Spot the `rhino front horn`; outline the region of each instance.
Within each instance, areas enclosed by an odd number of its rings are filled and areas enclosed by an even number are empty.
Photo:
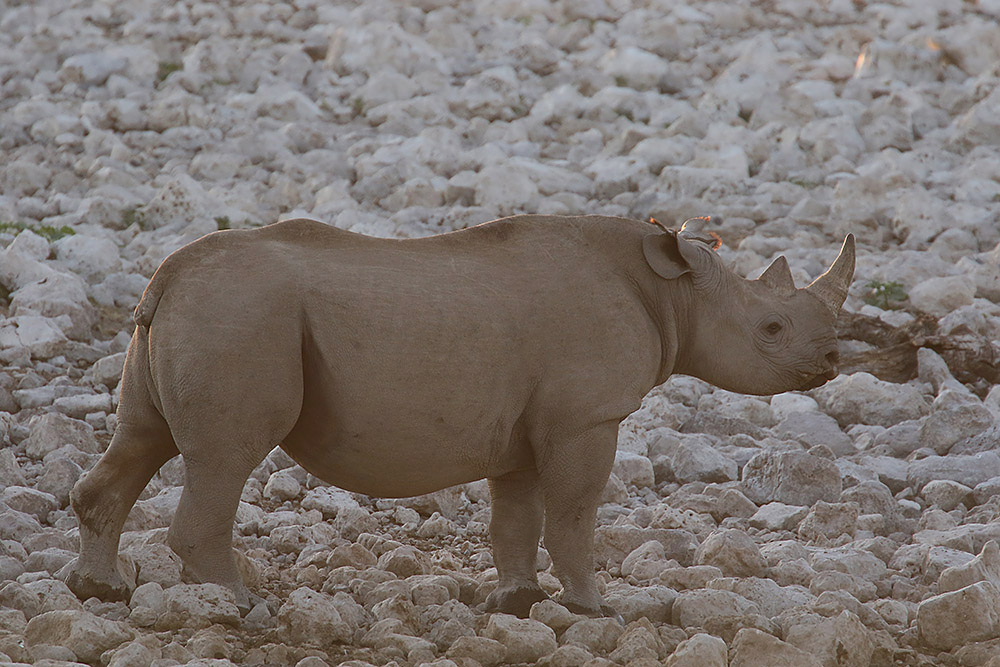
[[[848,234],[837,258],[826,272],[814,280],[806,289],[826,305],[836,315],[845,301],[852,281],[855,268],[855,240],[853,234]]]

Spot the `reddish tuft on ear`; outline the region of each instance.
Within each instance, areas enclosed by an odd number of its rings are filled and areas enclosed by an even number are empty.
[[[709,235],[716,240],[712,248],[714,251],[718,251],[722,246],[723,242],[720,236],[717,233],[709,231]]]
[[[670,231],[666,226],[654,217],[650,215],[648,222],[658,227],[666,232]]]

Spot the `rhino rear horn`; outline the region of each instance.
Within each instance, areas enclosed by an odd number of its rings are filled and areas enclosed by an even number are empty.
[[[794,281],[786,258],[782,255],[775,259],[771,264],[758,278],[763,284],[779,292],[788,293],[795,291]]]
[[[833,313],[837,314],[845,301],[852,281],[855,268],[855,240],[853,234],[848,234],[837,258],[828,270],[809,285],[806,290],[822,301]]]

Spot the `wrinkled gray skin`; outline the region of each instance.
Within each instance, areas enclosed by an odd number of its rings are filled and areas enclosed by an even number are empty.
[[[408,497],[487,477],[492,499],[491,535],[500,581],[486,607],[525,616],[532,603],[546,597],[536,580],[536,554],[542,526],[566,607],[592,616],[607,612],[596,585],[592,552],[596,511],[614,461],[618,426],[652,388],[679,371],[733,391],[760,395],[816,387],[836,375],[835,319],[854,271],[853,238],[849,237],[835,266],[808,288],[796,290],[783,257],[756,282],[735,277],[707,245],[638,221],[601,217],[518,216],[434,237],[404,240],[370,238],[304,219],[211,234],[170,255],[153,277],[136,311],[136,330],[126,360],[114,439],[97,465],[72,490],[72,505],[80,521],[81,553],[66,581],[81,598],[127,599],[132,585],[116,555],[122,526],[138,495],[160,466],[179,452],[183,455],[187,481],[167,539],[194,578],[230,587],[244,609],[251,598],[239,575],[230,536],[244,481],[277,444],[314,476],[345,489],[375,496]]]

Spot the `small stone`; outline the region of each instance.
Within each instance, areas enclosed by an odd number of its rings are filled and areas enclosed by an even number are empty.
[[[28,425],[31,433],[24,443],[28,456],[40,461],[48,454],[68,444],[72,445],[82,452],[94,454],[99,454],[101,450],[94,436],[94,429],[87,423],[61,414],[49,412],[37,417],[32,418]]]
[[[750,500],[760,505],[776,501],[790,505],[811,506],[818,501],[834,502],[839,499],[842,489],[841,474],[832,460],[800,452],[780,452],[764,450],[749,460],[743,470],[742,479],[743,491]]]
[[[704,627],[705,622],[714,617],[738,616],[760,613],[756,605],[740,595],[729,591],[710,589],[697,589],[681,592],[674,602],[671,614],[671,623],[683,628],[694,627]]]
[[[32,515],[40,521],[44,521],[50,512],[59,508],[59,503],[53,495],[29,487],[17,486],[7,486],[0,494],[0,501],[12,509],[21,512]]]
[[[977,484],[973,490],[973,498],[975,505],[981,505],[987,502],[995,496],[1000,496],[1000,477],[995,477]]]
[[[822,539],[833,540],[838,538],[842,535],[854,536],[859,514],[859,508],[857,503],[830,503],[819,501],[813,507],[809,514],[803,519],[798,528],[798,534],[801,538],[812,541]]]
[[[54,575],[60,571],[64,566],[77,557],[77,553],[68,550],[52,547],[33,551],[24,562],[25,570],[29,572],[47,572]]]
[[[675,559],[681,565],[694,564],[694,557],[698,543],[696,538],[690,531],[679,529],[656,529],[622,525],[598,526],[595,532],[595,559],[597,563],[619,566],[629,554],[648,540],[658,540],[663,546],[666,559]]]
[[[551,654],[536,663],[540,667],[575,667],[579,665],[592,664],[599,664],[603,666],[605,663],[600,659],[595,659],[593,655],[583,647],[576,645],[566,645],[558,648]]]
[[[813,595],[818,596],[827,591],[844,591],[861,602],[867,602],[876,598],[877,588],[873,583],[846,573],[829,570],[816,573],[810,583],[809,590]]]
[[[669,568],[662,571],[659,578],[661,583],[670,588],[678,590],[705,588],[709,582],[723,576],[722,570],[714,566],[703,565]]]
[[[927,502],[946,512],[953,510],[961,503],[968,502],[972,489],[965,485],[951,480],[932,480],[923,487],[921,494]]]
[[[630,576],[639,581],[645,581],[656,579],[667,566],[665,551],[662,544],[655,540],[651,540],[638,547],[629,554],[622,563],[621,568],[622,575],[628,577]]]
[[[378,567],[399,577],[403,578],[426,573],[428,569],[427,558],[423,553],[414,547],[407,545],[403,545],[383,554],[378,560]]]
[[[183,566],[179,556],[166,544],[150,543],[124,550],[131,558],[136,568],[137,573],[136,577],[138,585],[142,585],[152,582],[158,584],[164,588],[168,588],[181,583],[181,578]]]
[[[871,658],[875,648],[873,634],[860,620],[857,615],[845,610],[835,617],[827,618],[812,616],[804,618],[805,622],[791,625],[785,632],[785,641],[811,654],[825,664],[837,664],[854,667],[864,667],[871,664]]]
[[[298,480],[288,470],[279,470],[270,475],[267,483],[264,488],[263,493],[267,498],[281,502],[294,499],[300,495],[302,488]]]
[[[982,581],[960,589],[930,597],[919,604],[917,611],[917,627],[921,638],[928,646],[945,651],[975,642],[988,640],[1000,636],[1000,589],[992,582]]]
[[[613,472],[623,483],[641,488],[655,486],[655,477],[651,461],[646,457],[641,455],[619,450],[616,454]]]
[[[553,629],[555,633],[560,634],[572,625],[585,618],[584,616],[571,612],[565,607],[553,600],[543,600],[532,605],[529,615],[530,619],[540,622]]]
[[[75,655],[76,659],[88,663],[98,662],[103,652],[115,647],[132,638],[132,631],[124,624],[104,619],[82,610],[57,610],[43,613],[32,618],[28,623],[25,635],[25,642],[29,647],[45,644],[65,647]]]
[[[878,379],[867,373],[860,372],[850,375],[842,375],[813,392],[826,413],[832,416],[844,427],[854,424],[869,424],[889,427],[902,421],[919,418],[929,413],[929,406],[919,391],[913,386],[892,383]]]
[[[498,641],[505,647],[504,660],[510,663],[532,663],[554,652],[557,647],[555,632],[543,623],[530,619],[522,619],[506,614],[492,614],[481,636]]]
[[[500,642],[486,637],[470,636],[465,636],[457,638],[446,651],[446,656],[451,659],[464,658],[474,660],[485,667],[494,667],[504,661],[505,648]]]
[[[907,483],[918,493],[930,482],[936,480],[952,480],[971,488],[994,477],[1000,476],[1000,455],[993,451],[989,451],[973,455],[930,456],[909,462],[907,469]]]
[[[972,304],[976,291],[976,284],[969,278],[963,275],[930,278],[915,285],[908,291],[910,304],[918,310],[926,312],[939,318],[960,307]]]
[[[322,648],[332,644],[349,642],[353,638],[354,630],[341,616],[331,596],[303,587],[292,592],[279,610],[277,617],[281,633],[288,641],[307,646]]]
[[[203,628],[218,623],[234,626],[239,623],[240,614],[235,602],[234,594],[228,588],[215,584],[182,584],[172,586],[164,592],[164,611],[157,620],[156,627],[161,630],[175,630],[182,627]]]
[[[941,396],[932,404],[933,412],[922,421],[917,442],[919,447],[926,447],[941,455],[949,453],[954,445],[985,432],[994,424],[994,417],[988,408],[978,402],[961,404],[945,409],[936,409]]]
[[[712,512],[713,517],[720,522],[727,517],[746,518],[752,517],[758,511],[758,507],[742,493],[737,489],[730,488],[722,491],[718,498],[716,506],[716,510]]]
[[[618,639],[616,648],[607,656],[611,661],[622,664],[628,664],[638,660],[658,661],[666,655],[666,648],[660,639],[654,626],[648,619],[642,618],[628,624]]]
[[[500,215],[510,215],[514,213],[531,210],[537,207],[539,200],[538,188],[528,175],[515,168],[504,165],[493,165],[485,168],[479,172],[474,197],[476,205],[495,208]]]
[[[683,438],[668,456],[668,460],[673,479],[682,484],[690,482],[720,483],[736,480],[738,476],[738,467],[735,461],[716,450],[706,436],[694,434]]]
[[[611,652],[616,647],[618,639],[623,632],[623,628],[615,618],[588,618],[579,621],[566,629],[560,638],[560,644],[575,644],[583,647],[593,654],[598,655],[605,655]]]
[[[45,471],[35,484],[38,491],[50,494],[55,498],[60,508],[66,507],[69,503],[69,494],[75,484],[83,473],[82,468],[75,462],[67,458],[57,458],[45,464]]]
[[[955,591],[981,581],[993,582],[1000,590],[1000,548],[996,540],[989,540],[975,558],[963,564],[949,567],[942,572],[938,580],[938,592],[943,593]]]
[[[53,403],[53,407],[60,412],[76,419],[83,419],[86,415],[99,412],[108,413],[112,412],[112,400],[110,394],[81,394],[56,398]]]
[[[162,609],[164,604],[164,589],[160,584],[153,582],[149,582],[137,586],[133,592],[129,604],[130,608],[135,609],[135,608],[144,607],[158,611]]]
[[[640,587],[632,586],[626,583],[620,583],[613,586],[609,586],[605,594],[606,601],[627,623],[643,618],[659,623],[669,621],[671,607],[677,596],[676,592],[671,589],[661,585],[648,585]]]
[[[701,544],[696,552],[695,558],[697,565],[709,565],[719,568],[725,576],[742,577],[763,576],[767,566],[759,548],[754,541],[741,530],[729,529],[713,533]]]
[[[703,633],[698,633],[686,640],[681,642],[665,663],[667,667],[728,667],[728,650],[725,642],[720,638]]]
[[[0,539],[5,540],[12,540],[16,542],[21,542],[24,538],[42,531],[42,527],[38,520],[32,515],[12,509],[8,509],[0,512]]]
[[[838,456],[846,456],[857,452],[850,438],[840,428],[836,420],[829,416],[818,412],[795,412],[790,414],[775,427],[775,431],[782,437],[793,438],[809,448],[820,445],[825,445]]]
[[[790,530],[795,530],[798,525],[809,514],[809,507],[790,505],[775,501],[761,506],[754,515],[750,517],[749,522],[752,527],[769,531]]]
[[[736,635],[732,644],[732,658],[729,663],[729,667],[760,667],[764,665],[771,667],[822,667],[822,663],[813,655],[781,640],[765,632],[752,628],[743,628]]]

